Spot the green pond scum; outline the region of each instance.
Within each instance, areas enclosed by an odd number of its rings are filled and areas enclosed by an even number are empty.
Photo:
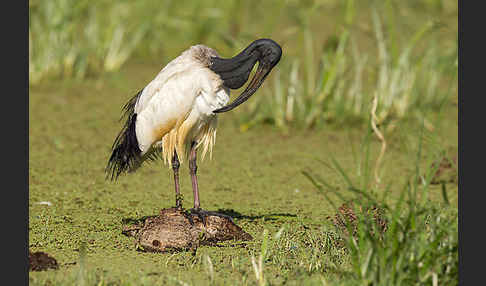
[[[56,259],[59,269],[28,272],[30,285],[457,285],[458,124],[457,59],[457,39],[457,9],[447,1],[382,1],[348,1],[289,1],[267,2],[261,5],[280,9],[282,22],[274,15],[262,17],[263,10],[258,10],[253,24],[251,5],[243,1],[230,1],[220,10],[193,4],[186,13],[180,8],[192,1],[164,1],[173,15],[186,15],[162,21],[158,13],[142,18],[144,10],[156,11],[156,1],[142,2],[133,10],[128,2],[115,7],[108,1],[99,2],[125,22],[127,10],[134,12],[126,27],[134,36],[128,55],[104,42],[102,49],[111,50],[109,71],[102,72],[104,57],[81,45],[68,77],[50,66],[39,55],[47,55],[49,40],[35,42],[42,26],[28,30],[33,43],[29,61],[33,66],[29,94],[29,212],[28,249],[33,252],[41,251]],[[161,160],[145,163],[137,172],[121,176],[116,182],[106,180],[104,171],[114,139],[123,123],[119,121],[122,106],[155,76],[166,63],[192,44],[203,43],[217,49],[222,56],[232,56],[243,45],[263,36],[277,40],[285,51],[282,60],[256,94],[237,110],[219,115],[217,136],[212,158],[198,162],[198,181],[202,209],[232,215],[236,224],[253,237],[253,241],[227,241],[215,246],[201,246],[195,252],[147,253],[140,249],[133,238],[122,234],[123,226],[157,214],[175,204],[173,173]],[[72,18],[47,15],[68,7],[61,5],[55,9],[41,1],[28,3],[34,22],[49,24],[45,19],[60,21],[58,33],[77,29],[62,23]],[[332,223],[341,206],[350,200],[356,208],[352,212],[357,230],[354,237]],[[193,199],[188,163],[184,161],[179,170],[183,207],[191,208]],[[370,111],[374,93],[379,95],[377,128],[384,134],[387,146],[378,168],[374,169],[383,145],[372,128]],[[171,27],[159,35],[148,29],[139,33],[131,20],[151,17],[156,25]],[[104,27],[105,17],[90,8],[89,1],[79,1],[77,8]],[[383,210],[387,230],[381,235],[373,222],[373,208]],[[387,46],[377,47],[377,13],[387,40]],[[385,98],[389,93],[403,87],[410,97]],[[386,49],[391,64],[379,64],[379,50]],[[177,32],[170,40],[169,33],[179,25],[192,33]],[[367,95],[350,103],[347,97],[353,93]],[[414,77],[419,80],[405,88],[399,79],[410,81]],[[424,24],[429,18],[442,20],[432,27]],[[432,39],[429,29],[435,32],[434,48],[424,39]],[[216,25],[220,20],[228,25],[234,20],[236,24],[228,28]],[[51,39],[63,52],[61,37]],[[408,54],[401,48],[414,45],[413,52]],[[135,43],[145,41],[148,45],[138,50]],[[113,27],[97,36],[107,35],[117,29]],[[199,10],[203,16],[187,20]],[[366,51],[367,59],[358,55],[355,51]],[[371,4],[382,10],[371,13]],[[416,42],[401,45],[406,38]],[[87,29],[94,33],[97,23]],[[321,91],[315,97],[311,96],[313,90]],[[340,50],[340,43],[346,43],[346,49]],[[363,75],[355,69],[358,62]],[[242,92],[233,91],[232,99]],[[58,59],[70,59],[63,54]]]

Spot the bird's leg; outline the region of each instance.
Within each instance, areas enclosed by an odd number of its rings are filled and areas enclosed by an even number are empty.
[[[199,192],[198,187],[196,172],[197,172],[196,158],[197,160],[196,142],[192,142],[191,147],[189,159],[189,167],[191,178],[193,191],[194,199],[194,210],[199,210],[200,208]]]
[[[176,197],[176,208],[181,209],[182,207],[182,197],[180,193],[179,174],[179,169],[180,163],[178,159],[178,156],[176,151],[174,151],[174,155],[172,159],[172,166],[174,174],[175,191]]]
[[[214,212],[204,210],[200,208],[199,192],[196,173],[197,171],[196,158],[197,160],[196,142],[192,142],[191,147],[189,158],[189,167],[192,183],[193,192],[194,196],[194,208],[190,210],[191,213],[195,214],[200,218],[204,225],[207,225],[207,217],[211,215],[216,216],[224,217],[232,221],[233,221],[231,217],[221,214]]]
[[[197,168],[196,161],[197,157],[196,142],[192,142],[191,147],[189,158],[189,167],[191,178],[194,197],[194,208],[190,210],[191,212],[192,213],[197,215],[205,226],[207,225],[207,213],[200,208],[199,192],[198,187],[196,172],[197,172]]]

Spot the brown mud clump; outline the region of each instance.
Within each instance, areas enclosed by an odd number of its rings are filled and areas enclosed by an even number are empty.
[[[253,239],[251,235],[247,233],[234,223],[231,217],[217,213],[204,211],[198,214],[175,208],[162,209],[158,216],[147,217],[144,221],[138,224],[124,226],[122,233],[128,236],[133,236],[136,240],[138,249],[149,252],[166,252],[190,250],[195,251],[200,245],[215,245],[219,242],[230,240],[241,240],[245,241]]]
[[[451,183],[458,183],[457,160],[457,155],[454,155],[449,158],[444,155],[439,161],[432,164],[431,168],[437,169],[430,183],[432,184]]]
[[[375,206],[364,207],[362,206],[356,206],[356,204],[350,201],[341,205],[338,209],[338,211],[333,217],[329,216],[327,217],[343,235],[343,237],[349,237],[349,230],[352,230],[352,235],[356,240],[358,237],[358,229],[360,222],[370,220],[375,226],[369,230],[373,236],[376,229],[381,237],[388,228],[387,222],[383,214],[384,210]],[[336,243],[340,246],[344,246],[344,241],[339,241]]]
[[[32,253],[34,252],[29,251],[29,271],[41,271],[51,269],[58,269],[59,267],[57,261],[46,253],[42,252],[38,252]]]

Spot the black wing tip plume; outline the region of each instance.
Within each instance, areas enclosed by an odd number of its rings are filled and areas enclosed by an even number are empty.
[[[134,107],[138,96],[140,95],[141,91],[137,95],[128,102],[124,107],[124,113],[121,119],[127,116],[127,119],[124,126],[114,141],[112,148],[112,153],[105,168],[106,178],[115,181],[120,174],[132,171],[140,164],[141,158],[141,150],[139,149],[138,142],[136,135],[135,126],[137,114],[134,113]]]

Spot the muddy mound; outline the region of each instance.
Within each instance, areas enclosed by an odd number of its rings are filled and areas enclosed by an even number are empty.
[[[167,209],[163,209],[158,216],[151,216],[136,224],[124,226],[122,233],[135,238],[138,248],[143,251],[156,252],[168,252],[175,251],[194,250],[201,245],[215,245],[219,242],[230,240],[253,240],[252,236],[244,231],[234,223],[231,217],[214,212],[207,212],[203,215],[192,213],[182,209],[171,208]]]
[[[59,267],[57,261],[46,253],[42,252],[38,252],[32,253],[34,252],[29,251],[29,271],[41,271],[51,269],[58,269]]]

